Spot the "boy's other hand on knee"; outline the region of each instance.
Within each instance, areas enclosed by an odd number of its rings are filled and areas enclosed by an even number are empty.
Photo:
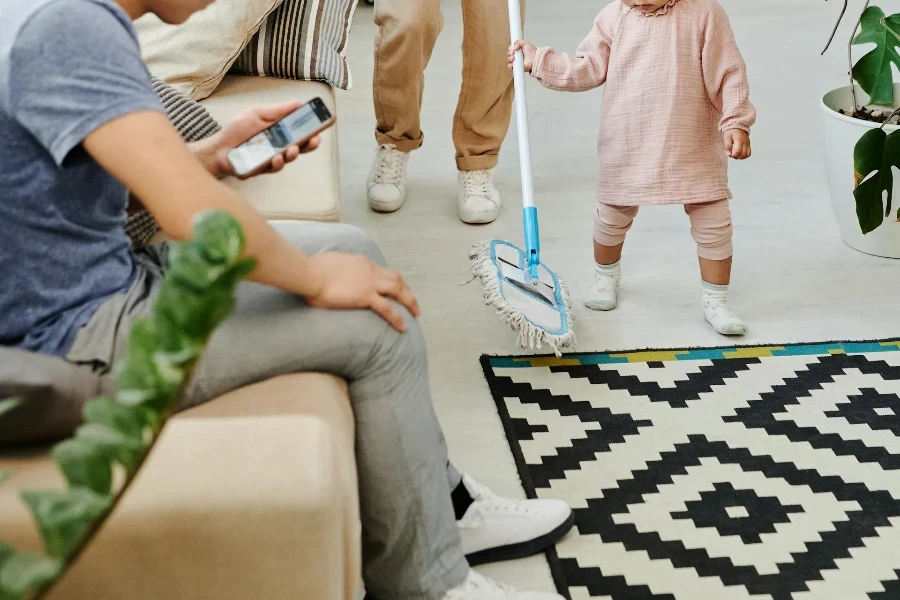
[[[525,40],[518,40],[509,48],[508,55],[508,65],[510,69],[512,69],[515,61],[516,52],[520,50],[523,52],[524,62],[524,71],[531,74],[537,47],[533,44]]]
[[[318,273],[318,280],[322,282],[317,292],[306,297],[306,301],[311,305],[319,308],[343,310],[350,309],[370,309],[390,323],[397,331],[404,332],[407,327],[404,317],[395,307],[392,300],[407,308],[412,315],[419,316],[421,312],[417,301],[400,274],[375,263],[363,256],[330,252],[310,257],[314,268]]]
[[[748,158],[752,155],[751,148],[750,137],[748,133],[739,129],[733,129],[723,132],[725,152],[732,158],[736,160],[743,160]]]

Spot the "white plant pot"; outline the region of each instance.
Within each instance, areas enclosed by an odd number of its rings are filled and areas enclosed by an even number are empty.
[[[840,108],[849,113],[853,103],[850,87],[846,86],[832,91],[824,96],[821,103],[823,114],[825,163],[832,205],[843,241],[852,248],[868,254],[891,258],[900,258],[900,223],[896,223],[896,212],[900,204],[900,178],[894,170],[892,213],[879,228],[867,234],[862,235],[856,212],[855,199],[853,195],[854,185],[854,166],[853,153],[855,145],[866,131],[880,127],[879,124],[852,118],[839,113]],[[900,84],[894,84],[895,108],[900,107]],[[857,87],[858,100],[862,104],[868,100],[868,96]],[[898,129],[896,125],[885,126],[885,131],[889,133]]]

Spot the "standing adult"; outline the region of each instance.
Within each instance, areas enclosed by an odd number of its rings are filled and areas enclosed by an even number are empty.
[[[463,80],[453,124],[453,135],[458,173],[458,203],[460,220],[472,224],[490,223],[497,218],[502,202],[492,176],[501,146],[509,127],[513,98],[512,78],[506,64],[506,55],[510,42],[507,0],[462,0],[463,36]],[[375,10],[375,21],[379,29],[376,40],[373,90],[376,119],[376,140],[379,146],[367,185],[370,208],[379,212],[394,212],[402,206],[406,198],[406,178],[409,153],[422,145],[424,139],[420,119],[424,87],[424,72],[443,24],[439,0],[377,0]]]

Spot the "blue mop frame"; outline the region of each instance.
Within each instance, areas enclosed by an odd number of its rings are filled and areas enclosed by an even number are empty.
[[[534,211],[533,230],[535,236],[532,240],[534,244],[531,249],[533,253],[529,251],[527,259],[524,250],[511,243],[503,240],[491,240],[490,245],[490,257],[493,264],[497,266],[498,258],[496,249],[499,244],[516,250],[519,257],[519,268],[524,272],[531,273],[533,278],[539,279],[537,268],[541,265],[549,273],[553,281],[555,308],[562,318],[562,325],[560,329],[555,331],[546,330],[544,327],[525,316],[528,322],[552,335],[557,336],[566,335],[569,331],[570,325],[564,301],[561,292],[561,283],[555,272],[537,262],[533,264],[531,258],[539,259],[539,249],[537,245],[537,219],[536,210],[532,207]],[[503,300],[508,302],[501,285],[498,293]],[[498,279],[503,280],[498,267]],[[526,233],[526,245],[528,241],[528,233]],[[526,216],[526,229],[528,226],[528,220]]]

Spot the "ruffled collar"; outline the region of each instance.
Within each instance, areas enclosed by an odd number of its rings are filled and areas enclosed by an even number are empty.
[[[645,17],[658,17],[666,15],[669,11],[669,9],[675,5],[679,0],[669,0],[666,4],[658,9],[652,13],[645,13],[636,8],[633,8],[634,11]]]

